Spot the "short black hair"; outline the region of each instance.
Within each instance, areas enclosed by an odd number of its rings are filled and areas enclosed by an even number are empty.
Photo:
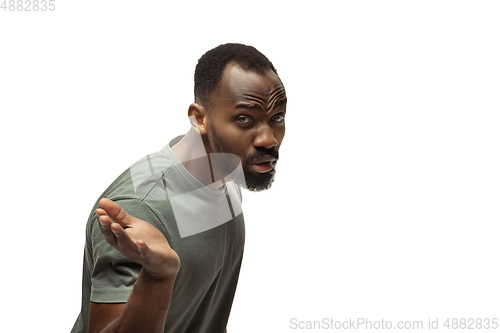
[[[276,74],[278,74],[276,69],[268,58],[254,47],[242,44],[234,43],[226,43],[218,46],[208,51],[199,59],[195,69],[194,80],[194,88],[195,102],[202,104],[209,108],[211,104],[211,95],[221,82],[222,78],[222,74],[228,63],[234,61],[243,69],[248,71],[252,70],[258,73],[263,73],[268,70],[272,71]]]

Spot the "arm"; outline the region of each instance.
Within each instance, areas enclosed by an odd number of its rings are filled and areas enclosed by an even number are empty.
[[[100,208],[95,211],[99,218],[101,231],[107,242],[127,257],[143,266],[127,303],[110,304],[100,303],[91,303],[89,314],[89,332],[163,332],[167,313],[169,306],[175,278],[180,267],[180,260],[176,253],[170,247],[163,234],[150,224],[129,215],[115,203],[107,199],[102,199],[99,203]]]

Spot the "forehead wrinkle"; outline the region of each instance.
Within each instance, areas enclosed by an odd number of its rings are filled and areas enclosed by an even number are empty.
[[[266,109],[265,100],[260,97],[255,95],[249,94],[243,94],[243,96],[245,99],[245,100],[253,103],[258,105],[263,109],[265,110]]]
[[[254,103],[258,105],[267,112],[271,111],[276,103],[281,100],[286,100],[286,95],[283,87],[280,85],[275,88],[275,89],[271,91],[269,95],[264,97],[259,95],[249,94],[243,94],[242,96],[249,102]]]
[[[274,106],[277,102],[281,100],[286,99],[286,95],[284,90],[282,86],[280,84],[272,93],[269,99],[268,104],[269,106],[267,110],[269,112]]]

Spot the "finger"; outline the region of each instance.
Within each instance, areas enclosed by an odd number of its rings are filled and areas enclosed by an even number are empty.
[[[116,248],[118,247],[118,246],[115,235],[112,231],[111,228],[112,221],[111,220],[107,215],[103,215],[98,218],[98,220],[100,229],[106,241],[111,245]]]
[[[120,252],[129,258],[133,260],[137,256],[138,250],[139,252],[138,246],[132,239],[121,225],[117,223],[112,223],[110,227],[111,231],[114,235],[118,247],[117,248]]]
[[[96,213],[98,221],[104,226],[109,226],[112,222],[111,218],[105,213],[103,214],[98,214]]]
[[[123,227],[129,227],[133,219],[130,215],[123,210],[119,205],[112,201],[106,198],[102,198],[99,202],[99,206],[113,222],[118,223]]]
[[[154,251],[150,248],[146,242],[142,240],[138,240],[136,243],[138,248],[141,259],[146,262],[153,263],[157,256]]]
[[[96,211],[97,218],[100,226],[102,228],[100,229],[105,228],[109,229],[109,226],[113,223],[111,219],[103,209],[98,208]]]
[[[150,251],[149,247],[146,242],[142,240],[138,240],[136,243],[141,256],[141,257],[146,258]]]
[[[146,242],[142,240],[138,240],[136,243],[141,257],[144,261],[151,263],[153,263],[157,260],[161,260],[163,259],[163,255],[159,253],[149,246]]]
[[[101,208],[97,208],[95,212],[98,217],[102,216],[103,215],[107,215],[105,210],[104,210]]]

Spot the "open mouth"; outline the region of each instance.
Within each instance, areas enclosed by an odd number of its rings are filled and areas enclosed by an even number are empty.
[[[251,166],[250,167],[255,171],[259,173],[263,173],[271,171],[273,169],[274,169],[276,162],[274,161],[270,161],[268,162],[264,162],[255,164],[251,164]]]

